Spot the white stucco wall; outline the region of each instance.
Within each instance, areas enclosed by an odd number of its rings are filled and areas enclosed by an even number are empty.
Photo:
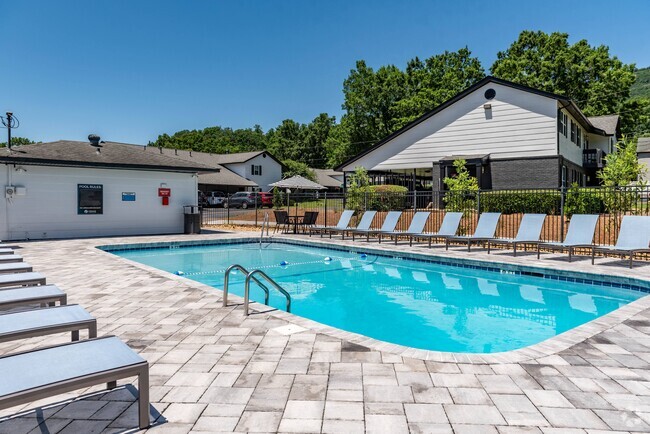
[[[556,100],[494,83],[488,83],[420,124],[410,129],[383,146],[345,167],[343,171],[352,171],[357,166],[362,166],[368,169],[381,170],[416,168],[430,168],[431,164],[447,156],[457,155],[490,154],[490,159],[511,158],[520,158],[557,155],[557,128],[556,123],[557,105]],[[487,101],[483,93],[489,88],[496,90],[496,98]],[[483,104],[491,104],[491,110],[485,110]]]
[[[50,167],[22,165],[26,172],[16,171],[12,165],[0,165],[0,179],[3,185],[24,186],[27,194],[6,200],[3,187],[0,202],[0,239],[8,240],[59,238],[121,235],[183,233],[183,206],[197,204],[197,177],[191,174],[183,173],[84,168]],[[103,215],[78,215],[77,184],[103,184]],[[169,206],[163,206],[157,190],[164,182],[171,191]],[[122,202],[122,192],[136,192],[135,202]]]
[[[584,129],[571,114],[565,111],[567,115],[567,136],[558,133],[559,139],[559,152],[563,157],[577,165],[582,166],[583,162],[584,139],[586,133]],[[576,143],[571,141],[571,121],[573,121],[582,132],[582,142],[579,147]]]
[[[260,187],[261,191],[269,191],[270,189],[269,184],[273,183],[282,179],[282,166],[275,160],[267,155],[265,158],[263,153],[243,163],[231,164],[226,165],[229,169],[241,176],[254,182]],[[253,175],[251,171],[251,165],[262,165],[262,175]]]

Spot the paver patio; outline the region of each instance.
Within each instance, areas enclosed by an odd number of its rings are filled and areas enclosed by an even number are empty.
[[[68,293],[68,302],[81,304],[98,319],[99,335],[116,334],[151,363],[152,433],[251,432],[397,433],[402,432],[471,433],[596,433],[603,431],[650,432],[650,309],[643,309],[633,316],[555,354],[511,363],[482,363],[459,355],[446,362],[405,356],[393,351],[381,351],[303,326],[307,323],[287,314],[257,313],[245,318],[235,296],[228,308],[221,308],[221,292],[192,281],[153,270],[94,249],[96,245],[228,237],[229,233],[191,236],[163,236],[50,241],[23,243],[20,253],[41,273]],[[109,393],[98,386],[1,412],[0,433],[74,433],[137,431],[136,387],[123,383]],[[631,271],[615,259],[600,259],[594,269],[586,258],[570,264],[559,256],[545,255],[541,263],[549,267],[642,277],[650,281],[650,264],[638,265]],[[67,334],[0,344],[0,354],[67,341]],[[515,263],[540,264],[531,256],[512,257],[498,252],[488,258]],[[448,252],[449,256],[468,257],[461,249]],[[489,257],[478,250],[469,256],[478,260]]]

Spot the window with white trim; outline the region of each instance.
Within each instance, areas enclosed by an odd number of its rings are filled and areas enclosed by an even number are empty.
[[[261,176],[262,174],[262,166],[260,165],[251,165],[251,174],[254,175]]]

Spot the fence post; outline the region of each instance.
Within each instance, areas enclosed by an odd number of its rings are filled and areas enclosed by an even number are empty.
[[[481,189],[477,190],[477,212],[480,216],[480,201]]]
[[[566,199],[566,191],[563,184],[560,188],[560,241],[564,241],[564,203]]]
[[[368,192],[366,192],[368,191],[364,192],[364,211],[367,211],[367,200]]]
[[[324,198],[325,202],[324,207],[324,226],[327,227],[327,217],[328,207],[327,190],[324,194]]]
[[[258,194],[259,193],[255,192],[255,227],[259,226],[258,225]]]
[[[227,224],[230,224],[230,199],[231,195],[229,193],[226,198],[228,202],[227,213]]]

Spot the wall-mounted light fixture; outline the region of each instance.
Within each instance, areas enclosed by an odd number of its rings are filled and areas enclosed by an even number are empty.
[[[492,108],[491,105],[492,104],[487,104],[487,103],[483,105],[483,108],[486,110],[490,110]]]
[[[26,173],[27,171],[24,167],[20,166],[16,166],[18,167],[15,167],[15,171],[19,173]]]

